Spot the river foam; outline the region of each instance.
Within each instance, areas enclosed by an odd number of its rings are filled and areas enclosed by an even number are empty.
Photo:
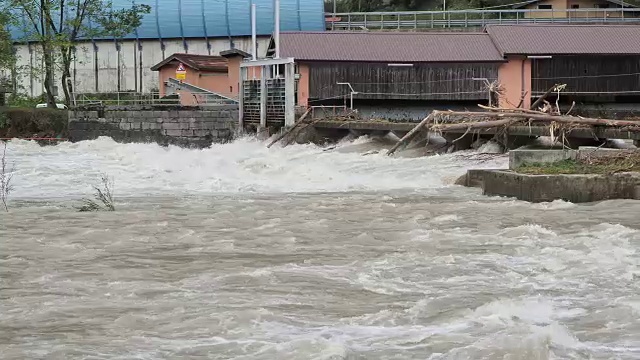
[[[366,155],[349,151],[350,147],[360,148],[368,139],[360,139],[353,143],[342,143],[336,148],[329,149],[312,145],[297,145],[267,149],[265,143],[251,138],[244,138],[228,144],[214,144],[211,148],[200,150],[186,149],[173,146],[163,147],[153,144],[119,144],[108,138],[76,143],[62,143],[53,147],[42,147],[32,142],[14,140],[9,143],[6,156],[15,167],[14,183],[15,189],[14,197],[75,197],[88,194],[103,172],[114,179],[116,191],[120,196],[230,193],[333,192],[390,190],[403,189],[425,189],[449,185],[469,167],[492,167],[505,164],[506,158],[499,157],[492,161],[465,160],[459,154],[416,158],[393,158],[386,156],[384,150]],[[371,149],[378,145],[369,141]]]

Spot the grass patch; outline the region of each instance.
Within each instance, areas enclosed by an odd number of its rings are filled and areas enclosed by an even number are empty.
[[[640,172],[640,151],[628,151],[626,152],[621,152],[608,156],[597,157],[589,156],[576,160],[565,160],[553,163],[541,164],[524,164],[516,169],[515,171],[519,173],[535,175],[577,174],[611,174],[623,172]]]

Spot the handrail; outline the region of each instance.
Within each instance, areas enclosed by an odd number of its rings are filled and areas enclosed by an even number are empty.
[[[393,11],[371,12],[359,12],[325,13],[326,16],[331,17],[339,17],[349,15],[366,15],[370,16],[383,15],[432,15],[454,14],[475,13],[479,14],[496,13],[538,13],[542,12],[557,13],[568,13],[591,12],[597,11],[600,12],[615,13],[619,12],[630,13],[640,13],[640,8],[583,8],[579,9],[501,9],[483,10],[473,9],[451,10],[441,11],[443,10],[423,11]]]
[[[487,25],[498,24],[565,23],[640,23],[640,8],[592,8],[588,9],[513,9],[477,10],[425,11],[400,11],[332,13],[326,13],[326,24],[328,29],[335,30],[367,30],[402,29],[468,27],[483,27]]]

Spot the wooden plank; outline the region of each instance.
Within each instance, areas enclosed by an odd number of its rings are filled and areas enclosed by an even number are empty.
[[[359,94],[354,95],[354,99],[413,100],[484,100],[487,96],[483,82],[473,80],[474,76],[493,80],[497,79],[497,63],[479,64],[454,63],[448,64],[416,64],[412,67],[390,67],[386,64],[374,63],[320,62],[312,62],[310,66],[310,86],[309,91],[311,100],[339,99],[348,94],[348,90],[337,82],[349,82]]]

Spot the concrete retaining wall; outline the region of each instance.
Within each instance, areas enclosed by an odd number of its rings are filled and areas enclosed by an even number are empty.
[[[530,175],[501,170],[488,170],[484,172],[482,184],[483,194],[514,197],[520,200],[535,202],[547,202],[560,199],[576,203],[590,202],[614,199],[640,199],[640,173],[623,173],[607,175]]]
[[[514,170],[526,164],[542,164],[553,163],[565,160],[576,160],[579,151],[567,149],[553,150],[555,149],[519,149],[509,151],[509,169]]]
[[[113,106],[97,109],[77,109],[69,112],[69,132],[71,141],[78,141],[95,139],[100,136],[108,136],[119,142],[156,142],[163,145],[173,144],[190,147],[207,147],[214,143],[220,143],[232,140],[235,135],[238,122],[239,111],[237,105],[225,105],[199,108],[193,107],[134,105],[132,106]]]
[[[604,158],[632,152],[637,150],[631,149],[615,149],[592,147],[579,147],[578,150],[564,149],[523,149],[511,150],[509,153],[509,169],[514,170],[526,164],[549,164],[559,162],[565,160],[579,160],[589,158]]]

